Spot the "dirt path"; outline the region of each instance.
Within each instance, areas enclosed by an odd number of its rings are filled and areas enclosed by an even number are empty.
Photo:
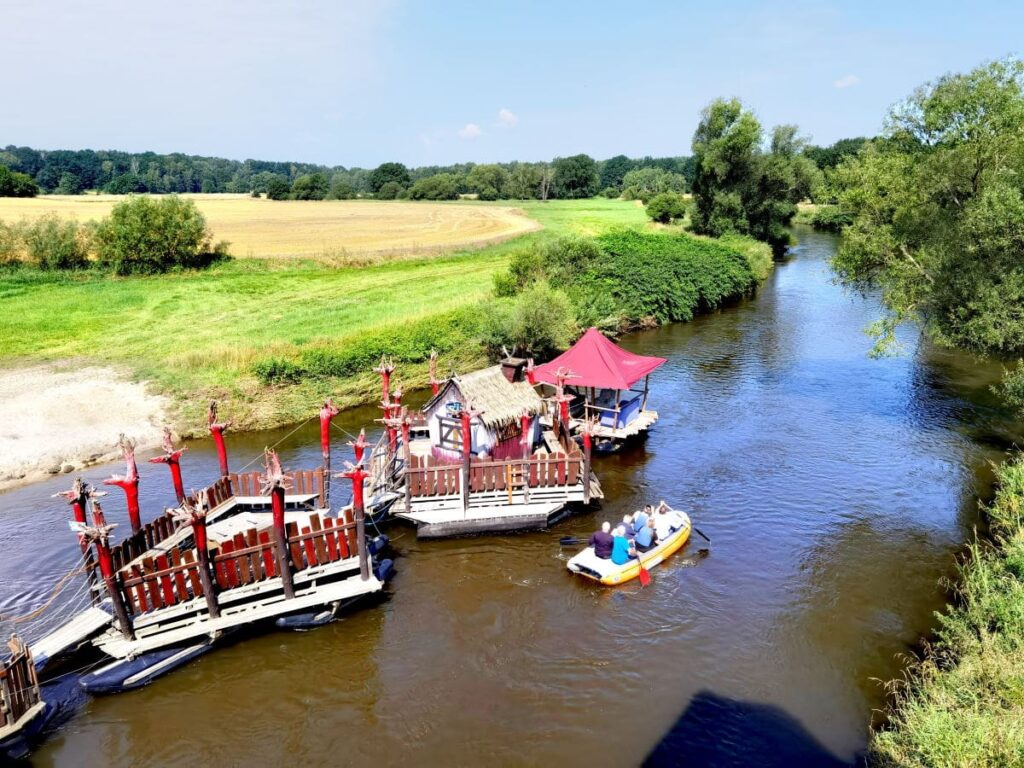
[[[0,370],[0,490],[60,472],[69,472],[116,456],[115,443],[122,432],[137,440],[140,449],[159,445],[168,403],[164,398],[147,394],[145,384],[131,382],[121,373],[113,369],[94,366],[79,367],[63,364]]]

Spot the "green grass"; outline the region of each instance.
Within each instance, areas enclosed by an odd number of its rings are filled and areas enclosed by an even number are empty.
[[[525,244],[569,233],[594,234],[620,225],[643,225],[644,210],[628,202],[600,200],[529,202],[518,204],[546,228],[490,247],[361,267],[338,268],[313,261],[245,259],[218,265],[208,270],[149,277],[113,278],[96,273],[50,274],[24,270],[0,274],[0,364],[9,367],[24,363],[75,358],[125,366],[138,377],[151,380],[179,406],[178,426],[187,434],[199,426],[206,399],[214,396],[228,401],[225,412],[241,428],[267,427],[307,418],[320,398],[331,394],[343,406],[372,398],[376,385],[372,374],[318,377],[270,388],[253,373],[256,363],[270,359],[290,360],[328,351],[336,362],[340,350],[360,345],[364,351],[430,325],[431,319],[446,320],[490,296],[494,274],[505,267],[511,253]],[[465,326],[447,322],[448,338],[428,337],[450,351],[443,368],[454,362],[466,368],[484,362],[478,345],[459,344]],[[426,383],[426,365],[403,365],[401,373],[407,385]]]
[[[939,617],[937,636],[924,661],[909,672],[907,679],[894,687],[895,702],[891,726],[874,734],[868,759],[871,765],[911,768],[917,766],[1024,766],[1024,457],[1019,456],[999,470],[1000,488],[988,511],[994,541],[974,543],[959,574],[956,605]]]

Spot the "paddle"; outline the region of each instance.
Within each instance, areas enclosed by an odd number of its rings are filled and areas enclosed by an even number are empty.
[[[706,540],[708,544],[711,544],[711,539],[707,536],[699,529],[694,526],[693,530]]]
[[[577,545],[583,542],[581,540],[571,536],[562,536],[559,541],[560,546],[564,546]]]
[[[649,571],[644,566],[640,558],[641,552],[637,549],[637,557],[639,568],[639,578],[642,588],[647,586],[650,582],[651,578]]]

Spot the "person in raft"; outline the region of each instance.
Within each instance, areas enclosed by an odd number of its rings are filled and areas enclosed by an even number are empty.
[[[633,516],[626,514],[623,518],[622,522],[620,526],[624,529],[624,534],[626,538],[631,540],[635,536],[636,530]]]
[[[644,509],[635,513],[632,519],[635,532],[639,532],[642,528],[646,526],[651,516],[652,512],[651,505],[645,505]]]
[[[603,522],[600,530],[592,534],[588,543],[593,547],[596,557],[603,559],[611,559],[613,548],[613,537],[610,532],[610,522]]]
[[[624,527],[620,525],[615,530],[611,559],[614,564],[619,565],[625,564],[635,552],[632,548],[629,540],[626,536],[626,531]]]
[[[671,509],[663,499],[659,504],[657,513],[654,515],[655,527],[657,533],[658,539],[662,540],[683,525],[683,517],[678,511]]]
[[[646,552],[656,546],[659,538],[656,534],[655,525],[655,520],[651,517],[644,526],[638,530],[634,538],[634,543],[635,549],[639,552]]]

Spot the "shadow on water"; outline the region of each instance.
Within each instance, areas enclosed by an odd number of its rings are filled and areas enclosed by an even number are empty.
[[[733,699],[703,689],[694,696],[678,720],[645,759],[643,765],[649,768],[662,768],[672,766],[727,768],[757,765],[761,768],[841,768],[863,765],[863,761],[848,763],[835,756],[812,735],[796,718],[777,706]]]

